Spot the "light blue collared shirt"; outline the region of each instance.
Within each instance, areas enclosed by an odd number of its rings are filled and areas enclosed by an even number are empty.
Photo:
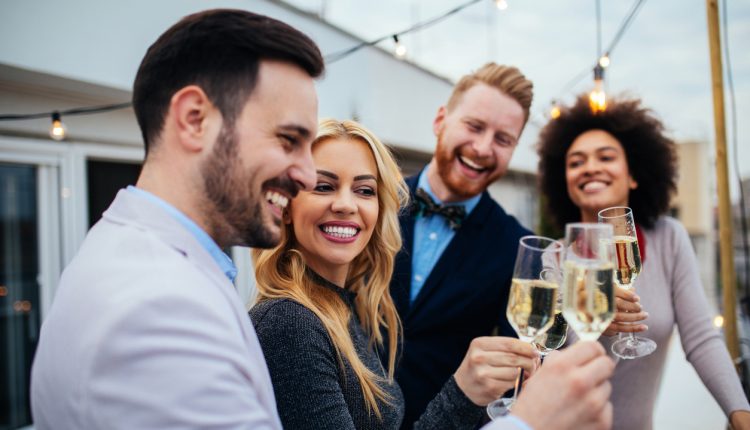
[[[414,227],[414,239],[412,257],[412,273],[410,295],[410,299],[412,303],[420,292],[427,278],[440,257],[456,233],[450,226],[448,222],[443,216],[437,215],[426,216],[420,216],[416,219]],[[432,191],[427,178],[427,167],[420,174],[417,187],[422,188],[433,198],[437,204],[443,204]],[[455,205],[465,207],[467,217],[480,201],[481,194],[461,202],[456,202]]]
[[[231,259],[216,243],[210,236],[193,221],[175,207],[153,194],[137,187],[130,185],[127,190],[143,197],[158,205],[162,208],[187,229],[198,241],[217,263],[225,275],[233,282],[237,274],[237,269]]]

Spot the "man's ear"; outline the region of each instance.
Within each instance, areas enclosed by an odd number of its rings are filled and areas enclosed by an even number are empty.
[[[433,121],[433,132],[435,136],[439,136],[447,112],[445,106],[441,106],[438,111]]]
[[[221,126],[221,115],[202,89],[195,85],[189,85],[176,92],[171,99],[168,117],[175,133],[179,138],[179,143],[182,148],[190,152],[201,152],[207,144],[212,144]]]

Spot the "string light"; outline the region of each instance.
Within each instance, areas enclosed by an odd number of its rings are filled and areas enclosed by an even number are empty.
[[[559,118],[561,115],[561,111],[559,106],[558,105],[556,100],[552,100],[552,106],[549,113],[550,118],[554,120],[555,119]]]
[[[720,328],[723,327],[724,323],[724,319],[722,315],[716,315],[713,320],[713,323],[716,328]]]
[[[602,67],[606,69],[610,64],[610,59],[608,53],[605,53],[604,55],[599,58],[598,64]]]
[[[0,121],[7,121],[24,120],[46,118],[51,118],[52,122],[48,132],[51,139],[58,141],[65,139],[67,133],[67,129],[61,119],[62,115],[70,116],[73,115],[84,115],[114,111],[132,107],[131,101],[122,103],[103,105],[75,108],[57,111],[39,113],[17,114],[0,114]]]
[[[61,116],[59,112],[56,111],[51,114],[52,122],[49,131],[49,135],[53,140],[58,141],[62,141],[66,137],[67,128],[61,120]]]
[[[407,53],[407,49],[405,45],[400,42],[398,36],[394,34],[393,38],[395,45],[395,51],[396,57],[400,58],[404,58],[405,57]]]
[[[594,68],[594,88],[589,95],[590,109],[594,114],[602,112],[606,110],[606,95],[603,88],[604,68],[598,64]]]
[[[621,23],[617,31],[615,36],[607,47],[604,54],[597,60],[597,64],[603,68],[607,67],[611,64],[610,57],[619,42],[630,27],[642,6],[646,0],[637,0],[627,15]],[[586,66],[581,72],[568,82],[558,94],[558,98],[569,92],[583,80],[591,72],[591,66]],[[606,95],[604,99],[606,104]],[[597,8],[600,6],[597,3]],[[600,52],[600,47],[597,51]],[[602,90],[601,94],[604,94]]]
[[[377,38],[377,39],[362,42],[352,47],[326,55],[324,59],[327,66],[341,60],[367,46],[373,46],[385,40],[393,38],[393,35],[400,36],[425,29],[432,26],[445,19],[465,9],[470,6],[485,0],[467,0],[466,2],[440,15],[425,21],[416,24],[404,30]]]
[[[342,59],[367,46],[373,46],[383,41],[396,36],[414,32],[430,27],[470,6],[485,0],[467,0],[466,2],[440,15],[428,20],[414,25],[393,35],[387,35],[374,40],[362,42],[348,49],[330,54],[325,56],[325,62],[329,65]],[[620,27],[605,53],[598,61],[598,65],[605,69],[609,64],[609,57],[616,46],[632,23],[639,10],[646,0],[637,0]],[[129,102],[110,105],[85,107],[60,111],[59,115],[76,115],[91,114],[129,108],[133,105]],[[33,119],[48,117],[54,113],[47,112],[45,113],[19,114],[0,114],[0,121]],[[597,106],[606,106],[606,96],[603,90],[603,83],[595,80],[595,89],[589,96],[593,96],[596,92]],[[566,93],[581,81],[591,70],[589,66],[567,84],[561,94]],[[498,9],[503,10],[509,6],[507,0],[493,0]],[[550,117],[555,116],[558,109],[553,106],[550,111]],[[397,47],[396,55],[399,56],[399,52],[407,53],[405,45],[400,51]],[[58,132],[53,133],[51,127],[50,135],[57,140]]]

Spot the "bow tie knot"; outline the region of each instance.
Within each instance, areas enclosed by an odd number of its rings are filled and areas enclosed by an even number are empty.
[[[418,188],[415,193],[414,204],[412,208],[413,213],[418,216],[429,216],[436,214],[445,217],[449,224],[451,229],[456,230],[460,227],[466,216],[466,212],[464,207],[459,205],[445,205],[437,204],[424,189]]]

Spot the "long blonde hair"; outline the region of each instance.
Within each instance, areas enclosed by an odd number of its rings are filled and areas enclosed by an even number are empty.
[[[306,265],[302,255],[297,249],[292,225],[287,224],[282,228],[281,241],[277,247],[266,250],[256,249],[252,250],[258,293],[257,302],[271,299],[286,298],[294,300],[309,309],[321,320],[333,342],[340,366],[344,366],[343,358],[350,364],[359,381],[368,411],[374,411],[377,417],[382,417],[376,400],[390,403],[390,397],[380,384],[393,382],[397,348],[401,333],[401,323],[389,291],[389,284],[393,270],[395,256],[402,246],[398,216],[398,211],[407,205],[409,193],[398,166],[388,148],[369,131],[354,121],[321,120],[318,133],[313,145],[329,139],[352,139],[367,143],[372,151],[378,169],[377,190],[379,209],[377,222],[371,238],[363,251],[351,262],[345,288],[356,293],[355,305],[359,320],[369,338],[369,347],[374,349],[382,346],[384,340],[381,328],[388,329],[388,371],[385,379],[369,370],[358,356],[348,329],[351,313],[348,307],[335,292],[315,286],[305,275]]]

